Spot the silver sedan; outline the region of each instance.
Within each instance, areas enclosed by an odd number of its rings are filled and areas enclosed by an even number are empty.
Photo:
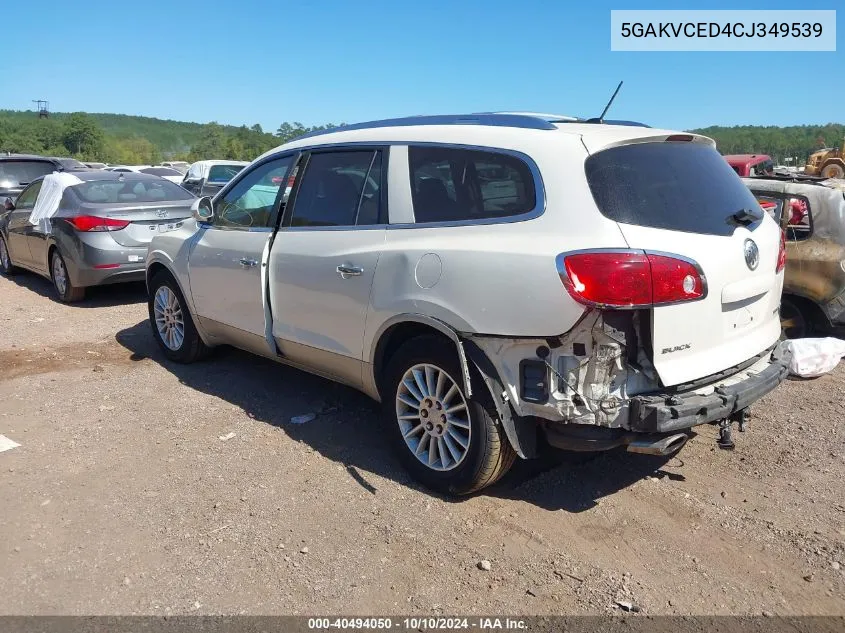
[[[183,220],[189,217],[194,196],[179,186],[158,176],[136,173],[118,173],[106,171],[83,171],[61,174],[51,174],[30,183],[14,201],[7,199],[0,214],[0,272],[8,276],[23,268],[52,280],[58,298],[65,302],[80,301],[89,286],[144,280],[147,248],[153,236],[180,227]]]

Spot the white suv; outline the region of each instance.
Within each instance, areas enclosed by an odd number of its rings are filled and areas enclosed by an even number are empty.
[[[777,345],[785,252],[782,233],[705,136],[520,113],[410,118],[352,125],[299,138],[256,159],[213,198],[195,202],[195,220],[152,239],[147,262],[150,317],[155,337],[169,359],[190,363],[216,344],[231,344],[352,386],[380,401],[398,454],[412,474],[431,488],[457,494],[476,491],[503,476],[516,456],[535,456],[540,433],[554,446],[584,450],[625,446],[636,452],[667,454],[682,447],[692,426],[742,418],[745,408],[781,383],[788,369]]]

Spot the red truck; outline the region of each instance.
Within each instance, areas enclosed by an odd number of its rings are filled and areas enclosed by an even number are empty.
[[[725,159],[728,163],[740,177],[768,175],[773,174],[774,166],[772,159],[768,155],[748,154],[740,154],[738,155],[724,155]]]

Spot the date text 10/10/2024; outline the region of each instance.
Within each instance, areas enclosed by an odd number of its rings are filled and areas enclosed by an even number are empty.
[[[453,630],[523,630],[527,629],[525,620],[516,618],[482,617],[471,618],[459,617],[415,617],[403,618],[395,620],[391,618],[340,618],[320,617],[308,619],[308,628],[314,630],[346,629],[351,630],[390,630],[394,629],[420,631]]]

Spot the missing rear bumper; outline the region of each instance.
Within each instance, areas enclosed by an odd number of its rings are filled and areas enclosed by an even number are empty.
[[[788,376],[789,352],[781,348],[776,350],[768,367],[742,381],[726,386],[717,386],[711,394],[701,395],[694,392],[660,395],[650,395],[636,396],[632,398],[629,413],[629,423],[631,430],[646,433],[667,433],[721,420],[749,406],[777,387]]]

